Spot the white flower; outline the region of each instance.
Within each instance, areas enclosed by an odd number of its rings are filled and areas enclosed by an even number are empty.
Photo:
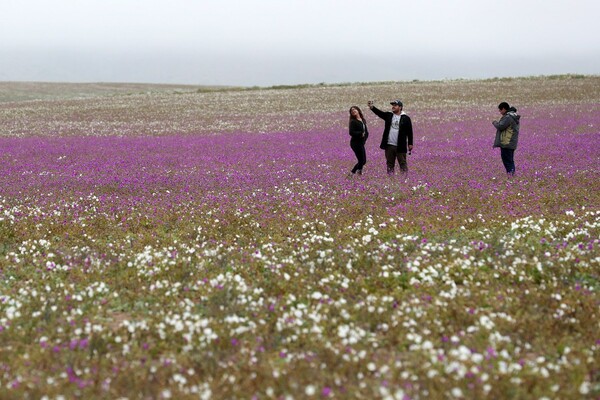
[[[316,389],[314,385],[308,385],[305,389],[305,393],[307,396],[311,396],[315,395],[316,391]]]
[[[484,315],[480,317],[480,324],[487,329],[492,330],[495,325],[493,321],[487,316]]]
[[[585,395],[589,394],[590,390],[590,382],[586,381],[583,381],[579,388],[579,393],[583,395]]]
[[[350,327],[346,325],[341,325],[339,326],[338,327],[338,336],[341,338],[343,338],[347,337],[350,331]]]

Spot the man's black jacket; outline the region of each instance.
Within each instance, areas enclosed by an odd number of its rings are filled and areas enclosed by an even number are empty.
[[[413,146],[413,132],[411,118],[402,111],[400,122],[397,153],[407,153],[407,144]],[[386,122],[380,146],[381,149],[386,149],[392,120],[394,114],[391,112],[385,112],[380,110],[373,106],[370,110]]]

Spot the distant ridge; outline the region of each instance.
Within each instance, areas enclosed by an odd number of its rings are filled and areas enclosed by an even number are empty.
[[[0,81],[0,103],[41,100],[66,100],[70,99],[133,95],[156,93],[172,93],[177,94],[243,91],[282,90],[299,90],[303,89],[337,87],[409,84],[428,84],[458,82],[500,82],[550,80],[575,80],[600,77],[597,75],[563,74],[559,75],[512,77],[499,77],[476,79],[469,79],[463,78],[436,80],[384,81],[362,82],[348,82],[284,85],[262,86],[191,85],[183,84],[133,83],[106,82],[84,83],[56,82],[42,82]]]
[[[50,82],[15,82],[0,82],[0,102],[11,102],[37,100],[62,100],[78,98],[86,98],[101,97],[117,95],[129,95],[149,93],[213,91],[227,89],[226,86],[179,85],[173,84],[131,83],[72,83]]]

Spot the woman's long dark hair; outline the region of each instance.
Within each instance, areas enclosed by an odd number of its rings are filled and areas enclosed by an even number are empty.
[[[353,118],[354,119],[355,119],[352,114],[352,109],[356,109],[358,112],[364,124],[366,125],[366,120],[361,110],[358,106],[351,106],[349,110],[350,115],[349,118],[349,124]]]

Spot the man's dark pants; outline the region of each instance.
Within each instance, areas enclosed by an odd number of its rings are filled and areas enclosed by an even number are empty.
[[[394,174],[394,170],[396,159],[400,167],[401,172],[406,173],[408,172],[407,159],[407,153],[399,153],[397,150],[397,146],[387,145],[385,152],[387,168],[387,174]]]
[[[500,148],[501,154],[501,158],[504,165],[507,173],[511,175],[514,175],[515,171],[514,156],[514,149]]]

